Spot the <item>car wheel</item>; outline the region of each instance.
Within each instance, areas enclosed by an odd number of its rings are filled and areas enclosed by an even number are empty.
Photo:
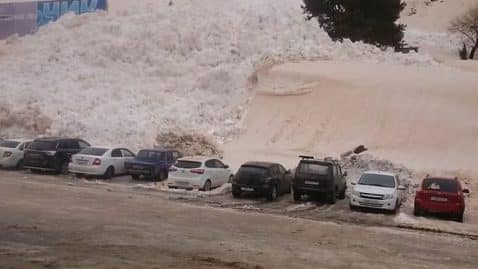
[[[396,200],[396,203],[395,208],[390,212],[393,214],[397,214],[397,212],[398,212],[400,208],[400,204],[398,200]]]
[[[140,175],[131,175],[132,179],[135,180],[139,180],[140,179]]]
[[[294,201],[298,202],[301,201],[302,196],[302,192],[301,194],[298,190],[297,192],[295,189],[291,192],[293,192],[293,197]]]
[[[270,188],[267,194],[267,200],[272,201],[276,200],[278,196],[278,190],[277,185],[273,184]]]
[[[328,199],[329,204],[335,204],[336,202],[337,196],[335,188],[334,190],[327,195],[329,196],[328,198],[329,200]]]
[[[342,191],[341,191],[339,195],[339,199],[341,200],[345,199],[346,193],[346,188],[344,187]]]
[[[68,162],[66,161],[64,162],[60,165],[58,172],[57,170],[57,173],[65,175],[66,174],[68,174]]]
[[[463,223],[464,219],[464,215],[465,214],[461,213],[457,215],[456,214],[455,221],[462,223]]]
[[[415,205],[414,207],[414,211],[413,212],[414,216],[421,216],[423,215],[423,211],[420,209]]]
[[[115,174],[114,169],[114,168],[110,166],[110,168],[109,166],[104,175],[105,180],[106,179],[110,179],[113,178]]]
[[[237,187],[233,185],[232,190],[232,194],[234,198],[240,198],[242,192],[241,191],[240,187]]]
[[[18,170],[22,169],[23,167],[23,159],[22,159],[20,160],[19,160],[15,168]]]
[[[159,172],[159,180],[162,181],[166,179],[167,179],[167,175],[165,171],[163,170]]]
[[[209,180],[207,180],[204,185],[203,189],[201,190],[206,191],[210,191],[211,189],[211,181]]]

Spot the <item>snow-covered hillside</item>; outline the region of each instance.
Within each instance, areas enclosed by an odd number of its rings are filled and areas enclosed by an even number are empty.
[[[31,136],[40,134],[80,136],[94,143],[123,143],[135,147],[152,145],[158,133],[165,131],[188,131],[224,138],[235,132],[245,112],[248,100],[253,96],[254,70],[262,64],[292,59],[349,59],[378,62],[391,62],[428,65],[432,62],[429,57],[412,54],[407,56],[384,52],[369,46],[347,42],[340,44],[333,43],[318,27],[317,22],[305,22],[299,0],[259,0],[253,1],[233,0],[229,1],[213,0],[198,1],[190,0],[175,0],[171,7],[167,1],[136,1],[127,8],[115,8],[115,1],[110,1],[111,11],[79,16],[66,16],[59,21],[41,29],[37,34],[21,38],[11,38],[0,44],[0,63],[2,67],[0,74],[0,136]],[[125,5],[124,0],[117,3]]]

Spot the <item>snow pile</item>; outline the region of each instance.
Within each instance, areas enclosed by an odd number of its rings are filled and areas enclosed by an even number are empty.
[[[251,93],[248,84],[256,66],[268,61],[286,61],[296,59],[353,59],[365,61],[428,65],[433,62],[430,57],[416,54],[404,55],[391,53],[360,43],[345,42],[340,44],[333,43],[314,21],[305,22],[299,0],[258,0],[254,1],[232,0],[228,1],[216,0],[178,0],[170,7],[165,0],[146,5],[139,3],[137,8],[131,11],[103,12],[78,16],[67,15],[31,36],[10,38],[1,44],[0,64],[4,67],[0,73],[0,86],[2,97],[7,106],[14,106],[21,111],[30,107],[39,107],[38,114],[52,120],[45,130],[33,128],[31,122],[21,127],[37,134],[78,136],[93,143],[108,144],[125,144],[135,148],[154,145],[157,133],[172,131],[192,132],[223,138],[236,132]],[[18,135],[18,129],[1,126],[0,135]]]
[[[205,197],[218,196],[230,193],[232,189],[232,185],[229,183],[224,184],[217,188],[213,189],[209,191],[201,191],[197,189],[190,190],[169,188],[164,181],[160,183],[137,184],[132,187],[135,189],[150,190],[157,191],[174,194],[178,195],[185,198],[198,198]]]

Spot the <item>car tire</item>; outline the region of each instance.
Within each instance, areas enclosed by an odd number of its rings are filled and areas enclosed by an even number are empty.
[[[240,198],[242,193],[240,187],[237,187],[233,185],[232,188],[232,194],[234,198]]]
[[[140,179],[140,175],[131,175],[132,179],[135,180],[139,180]]]
[[[162,170],[159,172],[159,176],[158,177],[160,181],[166,180],[168,176],[166,172],[163,170]]]
[[[400,208],[400,204],[397,198],[395,208],[390,212],[393,214],[397,214]]]
[[[68,174],[68,163],[69,165],[68,161],[63,161],[65,162],[62,162],[57,171],[58,175],[59,174],[65,175]]]
[[[267,192],[266,197],[268,201],[273,201],[277,199],[278,195],[278,188],[276,184],[272,184]]]
[[[335,204],[337,199],[337,196],[335,188],[333,191],[328,194],[328,200],[329,204]]]
[[[339,199],[341,200],[345,199],[346,193],[346,188],[344,187],[342,191],[341,191],[339,195]]]
[[[420,209],[415,205],[414,207],[414,211],[413,212],[414,216],[422,216],[424,215],[422,210]]]
[[[20,159],[17,163],[15,167],[17,170],[23,169],[23,159]]]
[[[293,192],[293,197],[294,201],[299,202],[301,201],[302,197],[302,193],[298,191],[296,191],[295,189],[291,192]]]
[[[114,177],[115,173],[114,168],[110,166],[111,167],[108,167],[104,175],[104,179],[110,179]]]
[[[208,178],[208,181],[207,179],[202,189],[202,191],[209,191],[211,190],[211,186],[212,186],[211,182]]]
[[[464,213],[461,213],[455,216],[455,221],[462,223],[463,223],[464,219]]]

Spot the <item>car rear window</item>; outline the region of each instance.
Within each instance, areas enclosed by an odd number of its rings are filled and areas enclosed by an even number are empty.
[[[444,192],[448,192],[452,193],[457,192],[457,182],[453,180],[441,179],[432,178],[428,178],[423,181],[422,189],[425,190],[431,190]]]
[[[391,188],[395,188],[395,181],[394,176],[389,175],[377,174],[372,174],[364,173],[361,177],[358,182],[359,185],[365,185],[382,187]]]
[[[259,176],[267,176],[268,174],[268,169],[264,167],[250,166],[241,166],[237,173],[238,176],[240,177]]]
[[[189,169],[197,168],[201,167],[201,162],[193,161],[183,160],[178,160],[174,166],[178,168],[182,168]]]
[[[0,147],[9,148],[16,148],[20,143],[21,142],[11,141],[5,140],[7,141],[1,141],[0,143]]]
[[[90,148],[86,148],[81,151],[80,150],[80,154],[86,155],[97,156],[101,156],[105,154],[108,150],[109,149],[101,148],[88,147]]]
[[[55,151],[57,148],[58,143],[55,141],[35,141],[31,143],[28,149],[32,150],[45,151]]]
[[[153,160],[151,161],[160,160],[164,160],[165,153],[163,152],[154,151],[148,150],[142,150],[138,152],[137,159],[142,160]]]
[[[299,173],[305,173],[312,174],[325,175],[323,176],[329,175],[329,170],[331,166],[329,165],[316,163],[308,162],[301,162],[298,167],[298,169],[297,169]]]

